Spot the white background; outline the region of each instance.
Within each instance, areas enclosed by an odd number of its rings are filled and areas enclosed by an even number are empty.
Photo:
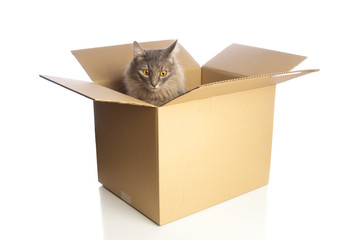
[[[0,239],[227,239],[361,239],[361,207],[360,186],[361,182],[360,71],[361,64],[360,6],[358,1],[327,1],[305,0],[296,3],[292,1],[179,1],[175,3],[168,1],[2,1],[0,5],[0,78]],[[137,41],[147,41],[177,38],[201,65],[232,42],[309,56],[297,69],[320,68],[321,71],[282,84],[277,87],[270,185],[161,227],[155,224],[101,187],[97,181],[92,101],[39,78],[37,74],[43,74],[89,80],[86,74],[71,54],[69,50],[121,44]]]

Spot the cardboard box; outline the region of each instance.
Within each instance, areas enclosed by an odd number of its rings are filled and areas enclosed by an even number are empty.
[[[123,71],[132,58],[132,44],[72,51],[93,82],[80,81],[49,76],[42,77],[93,100],[94,105],[98,174],[99,182],[112,192],[158,224],[162,225],[268,184],[269,177],[275,92],[276,84],[313,72],[318,70],[289,71],[306,58],[301,56],[235,44],[232,44],[201,67],[183,47],[179,46],[177,57],[185,72],[187,93],[159,107],[144,102],[121,93],[125,89],[122,85]],[[165,48],[171,44],[173,40],[141,43],[144,48]]]

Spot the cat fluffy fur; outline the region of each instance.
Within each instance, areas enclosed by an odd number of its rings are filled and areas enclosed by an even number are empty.
[[[124,82],[127,92],[127,94],[156,106],[160,106],[168,102],[181,94],[185,93],[186,91],[184,87],[184,75],[181,66],[178,64],[174,55],[177,42],[176,40],[172,45],[167,48],[163,49],[145,50],[136,42],[133,43],[133,50],[134,58],[128,65],[125,71],[125,77]],[[160,77],[160,71],[166,70],[168,74],[164,77]],[[149,69],[150,73],[148,76],[141,73],[144,69]],[[157,86],[153,86],[156,82]]]

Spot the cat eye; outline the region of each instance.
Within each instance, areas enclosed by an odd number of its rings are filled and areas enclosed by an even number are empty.
[[[146,69],[147,70],[143,70],[142,73],[147,76],[150,75],[150,71]]]
[[[164,71],[164,70],[160,72],[160,76],[161,76],[163,77],[167,75],[167,71]]]

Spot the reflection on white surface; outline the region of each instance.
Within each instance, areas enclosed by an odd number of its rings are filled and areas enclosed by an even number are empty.
[[[267,208],[267,186],[253,191],[204,210],[162,226],[157,225],[109,191],[103,187],[99,187],[103,227],[103,235],[105,240],[120,239],[194,239],[223,239],[228,232],[233,234],[226,239],[265,239],[266,220]]]

